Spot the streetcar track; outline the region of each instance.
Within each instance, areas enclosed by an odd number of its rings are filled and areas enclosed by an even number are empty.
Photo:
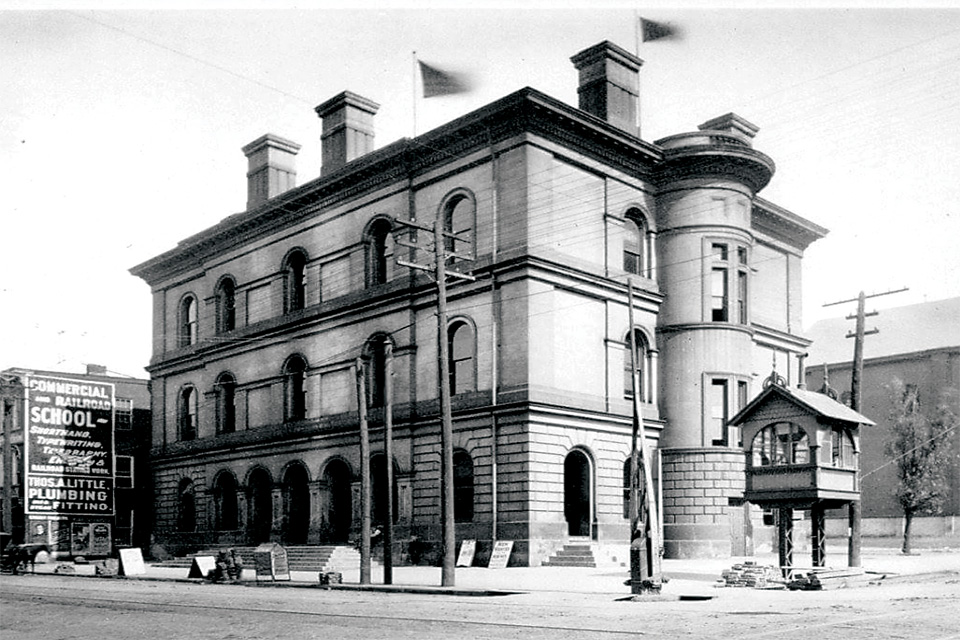
[[[8,591],[0,591],[0,600],[6,599],[42,604],[51,603],[81,606],[96,603],[102,608],[127,609],[135,609],[137,605],[159,612],[178,609],[205,610],[220,612],[254,612],[322,618],[338,618],[342,619],[380,621],[384,620],[428,624],[451,624],[450,618],[422,617],[411,617],[395,615],[356,614],[271,608],[267,609],[263,608],[191,603],[158,603],[139,600],[103,598],[85,596],[81,603],[75,598],[46,594],[12,593]],[[634,636],[643,634],[635,630],[623,630],[594,627],[580,627],[526,623],[516,623],[472,620],[462,618],[455,621],[459,625],[468,625],[489,628],[524,629],[614,634]]]

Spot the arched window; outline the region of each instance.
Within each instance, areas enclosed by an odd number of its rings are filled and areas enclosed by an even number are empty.
[[[652,398],[652,355],[646,338],[643,332],[635,328],[632,335],[636,345],[636,365],[638,372],[638,387],[640,391],[640,402],[650,402]],[[623,356],[624,388],[624,397],[633,398],[633,385],[632,381],[633,365],[631,336],[628,332],[625,341]]]
[[[215,390],[216,394],[217,426],[217,432],[220,434],[231,433],[236,430],[236,388],[237,384],[235,379],[230,373],[223,373],[218,377]]]
[[[287,361],[283,369],[285,398],[285,421],[291,421],[302,420],[306,418],[306,376],[307,364],[303,357],[294,354]]]
[[[457,450],[453,452],[454,516],[455,522],[472,522],[474,518],[474,473],[472,457],[465,450]]]
[[[237,481],[230,472],[222,472],[217,476],[214,486],[213,493],[215,509],[215,529],[222,531],[234,530],[238,528]]]
[[[195,498],[194,483],[190,478],[185,478],[180,481],[178,488],[177,517],[177,526],[179,531],[184,532],[193,532],[196,528],[196,502]]]
[[[369,339],[365,345],[363,355],[365,362],[365,376],[368,407],[380,407],[385,404],[386,396],[386,386],[388,382],[386,376],[386,347],[390,339],[386,334],[377,334]]]
[[[179,308],[178,315],[178,347],[184,347],[196,344],[198,337],[198,315],[197,300],[191,293],[182,298]]]
[[[650,278],[650,247],[648,247],[648,229],[646,218],[639,210],[631,209],[626,215],[624,222],[623,257],[623,268],[627,273]]]
[[[391,272],[391,262],[393,254],[392,223],[385,218],[379,218],[368,228],[366,240],[366,286],[369,287],[383,284],[389,281]]]
[[[184,441],[192,440],[197,438],[197,394],[196,389],[192,386],[188,385],[181,389],[178,398],[178,418],[177,423],[179,440]]]
[[[472,326],[467,322],[460,320],[452,323],[448,329],[448,346],[450,389],[452,394],[466,393],[476,390],[476,343]]]
[[[809,443],[807,434],[799,425],[789,422],[778,422],[766,426],[757,433],[753,440],[751,448],[751,458],[753,467],[767,466],[798,465],[809,463]]]
[[[303,251],[298,249],[291,252],[287,257],[284,264],[285,302],[285,312],[289,313],[304,308],[306,293],[306,266],[307,258]]]
[[[443,228],[446,233],[455,234],[457,238],[445,237],[445,251],[473,256],[475,251],[474,234],[476,210],[473,198],[463,193],[458,193],[447,201],[443,207]]]
[[[217,327],[218,333],[230,332],[236,328],[236,296],[235,292],[236,286],[233,278],[227,277],[222,280],[219,285],[216,294],[217,316]]]

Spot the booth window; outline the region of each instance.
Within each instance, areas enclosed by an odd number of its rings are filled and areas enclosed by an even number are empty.
[[[754,437],[751,450],[752,458],[753,467],[767,466],[800,465],[809,463],[809,443],[807,434],[800,426],[790,422],[779,422],[767,426],[760,430]]]

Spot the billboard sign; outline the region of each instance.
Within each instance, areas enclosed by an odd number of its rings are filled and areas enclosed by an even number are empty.
[[[93,515],[112,516],[114,512],[114,412],[115,394],[113,384],[87,380],[76,380],[30,375],[27,384],[27,402],[25,444],[25,482],[26,512],[30,514],[65,515]]]

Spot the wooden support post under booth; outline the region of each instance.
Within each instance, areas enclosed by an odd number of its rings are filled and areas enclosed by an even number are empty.
[[[812,567],[825,567],[826,545],[825,520],[825,512],[821,503],[816,503],[811,508],[811,543]]]
[[[778,511],[778,540],[779,562],[784,578],[789,578],[790,569],[793,565],[792,559],[793,553],[793,541],[792,537],[793,529],[793,509],[788,507],[780,507]]]

